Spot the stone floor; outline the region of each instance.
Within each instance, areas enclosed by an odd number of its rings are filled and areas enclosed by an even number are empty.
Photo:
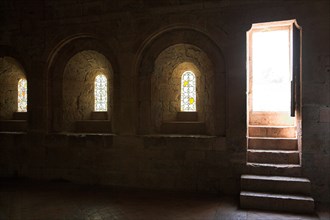
[[[168,192],[121,190],[112,188],[87,185],[79,185],[62,182],[35,182],[23,180],[18,181],[8,180],[1,180],[0,185],[0,220],[28,220],[32,219],[37,220],[53,220],[57,219],[74,220],[82,219],[95,220],[102,220],[109,219],[113,220],[126,219],[133,220],[137,219],[150,220],[206,220],[247,219],[251,220],[283,219],[295,220],[306,219],[330,219],[330,204],[318,205],[316,214],[310,216],[281,213],[264,212],[252,210],[240,210],[238,207],[238,199],[233,197],[228,197],[212,195],[189,194]]]

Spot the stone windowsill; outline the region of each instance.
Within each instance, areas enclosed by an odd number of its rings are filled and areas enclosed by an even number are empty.
[[[108,120],[108,112],[106,111],[102,111],[98,112],[95,111],[91,112],[91,120]]]
[[[55,135],[68,136],[85,137],[86,136],[117,136],[117,134],[111,133],[100,133],[96,132],[92,133],[93,132],[87,133],[85,133],[81,132],[82,133],[76,132],[61,132],[59,133],[51,133],[51,135]]]
[[[189,135],[191,134],[150,134],[146,135],[140,135],[138,136],[149,138],[195,138],[200,139],[204,138],[205,139],[210,138],[214,138],[223,137],[221,136],[205,135],[193,134]]]
[[[112,131],[112,124],[110,120],[82,120],[80,121],[76,121],[75,124],[75,132],[78,133],[111,133]]]

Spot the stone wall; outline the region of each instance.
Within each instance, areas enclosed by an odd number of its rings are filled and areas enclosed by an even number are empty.
[[[329,53],[330,49],[330,2],[325,0],[259,1],[218,1],[214,0],[194,1],[162,1],[136,0],[116,1],[39,0],[31,1],[5,0],[0,2],[1,23],[0,30],[0,55],[3,60],[10,48],[17,53],[17,61],[23,65],[29,84],[28,132],[20,134],[0,133],[0,173],[2,177],[22,176],[26,177],[52,179],[61,178],[76,182],[83,182],[125,186],[179,190],[239,193],[239,177],[244,171],[246,159],[246,33],[251,27],[252,23],[295,19],[302,28],[302,88],[303,92],[302,103],[303,118],[302,137],[302,165],[303,175],[311,179],[313,196],[317,201],[330,202],[330,123],[325,113],[329,111],[330,101]],[[162,51],[176,44],[190,44],[204,52],[212,64],[215,79],[214,96],[214,133],[216,137],[150,136],[154,122],[151,118],[151,80],[149,76],[154,70],[155,61]],[[63,73],[68,62],[75,54],[87,50],[96,51],[106,57],[113,69],[113,94],[112,115],[114,135],[74,135],[62,134],[63,104]],[[202,75],[203,69],[192,61],[196,65]]]
[[[7,120],[12,119],[14,112],[17,112],[18,106],[17,100],[18,94],[18,81],[22,78],[26,79],[24,72],[21,66],[14,58],[8,57],[0,57],[0,114],[0,120]]]
[[[74,122],[78,120],[90,120],[91,114],[94,110],[94,82],[97,75],[101,73],[107,77],[108,81],[108,113],[110,119],[111,108],[113,101],[112,96],[112,69],[110,63],[103,55],[93,51],[82,51],[71,58],[66,66],[64,71],[63,82],[63,131],[74,131]]]
[[[192,71],[196,77],[196,107],[198,114],[198,120],[201,121],[206,122],[207,129],[207,133],[214,134],[214,128],[213,124],[214,118],[214,80],[213,67],[211,62],[205,53],[200,49],[192,45],[182,44],[174,45],[161,52],[155,61],[154,68],[151,78],[151,108],[152,116],[151,120],[154,124],[154,130],[159,133],[162,122],[169,121],[175,121],[177,113],[181,111],[181,76],[186,71]]]
[[[65,180],[79,183],[98,184],[125,187],[172,190],[177,191],[195,191],[228,194],[237,193],[239,186],[239,178],[231,164],[230,159],[226,153],[226,138],[198,136],[194,137],[185,136],[119,136],[108,134],[83,134],[56,134],[40,136],[21,134],[1,134],[0,142],[2,151],[0,164],[1,176],[18,176],[50,180]],[[35,146],[30,149],[31,144]]]

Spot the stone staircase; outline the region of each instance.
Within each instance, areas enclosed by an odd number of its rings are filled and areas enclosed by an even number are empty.
[[[248,138],[247,143],[248,147],[247,152],[247,172],[251,175],[241,175],[240,207],[247,209],[254,209],[278,211],[284,211],[300,213],[312,213],[314,210],[314,201],[311,195],[311,184],[309,180],[301,177],[300,156],[296,134],[296,128],[293,126],[258,126],[249,126]]]
[[[252,175],[241,175],[241,185],[240,202],[241,208],[250,209],[254,209],[278,211],[284,211],[300,213],[312,213],[314,210],[314,201],[311,195],[311,184],[309,180],[305,178],[278,176]]]

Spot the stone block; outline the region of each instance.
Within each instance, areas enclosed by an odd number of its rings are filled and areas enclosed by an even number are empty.
[[[201,151],[187,151],[186,154],[185,160],[198,162],[199,161],[203,161],[205,158],[205,152]]]
[[[249,137],[269,137],[288,138],[295,138],[296,136],[296,127],[294,126],[270,126],[252,126],[250,125],[248,129],[249,129]]]
[[[100,2],[85,2],[82,7],[82,13],[84,16],[89,15],[98,15],[102,14],[104,8],[103,7],[103,3],[99,1]]]
[[[297,138],[272,138],[264,137],[266,138],[260,137],[249,137],[248,140],[248,149],[270,150],[298,150]]]
[[[225,151],[226,149],[226,138],[224,137],[217,137],[216,136],[215,141],[212,142],[212,149],[216,151]]]
[[[262,163],[271,164],[295,164],[299,165],[300,163],[299,151],[281,151],[275,150],[277,151],[267,150],[248,150],[247,155],[247,161],[251,163],[259,163],[264,164]]]
[[[27,121],[25,120],[1,120],[0,123],[0,131],[18,132],[28,131],[27,130]]]
[[[75,124],[75,132],[80,133],[110,133],[112,129],[111,121],[105,120],[84,120],[82,121],[76,121]]]
[[[97,112],[93,111],[91,114],[91,119],[94,120],[108,120],[108,112]]]
[[[269,164],[263,163],[265,164],[255,163],[247,163],[247,165],[244,169],[245,173],[252,173],[258,175],[265,175],[280,176],[284,176],[301,177],[302,175],[302,168],[300,165],[276,164]]]
[[[272,176],[250,175],[241,175],[241,190],[244,191],[263,192],[278,193],[289,194],[302,195],[311,196],[311,183],[308,179],[304,178],[293,177],[277,176]]]
[[[27,120],[28,119],[28,115],[27,114],[29,113],[25,112],[14,112],[13,115],[13,119],[16,120]]]
[[[137,136],[129,135],[124,135],[122,136],[114,136],[113,139],[113,144],[119,149],[126,151],[132,151],[134,147],[134,150],[139,149],[137,148],[141,149],[143,145],[143,139]]]
[[[330,94],[329,93],[329,88],[327,84],[323,83],[311,83],[307,84],[304,84],[303,87],[303,103],[306,104],[325,105],[329,103]],[[324,95],[319,95],[322,94]]]
[[[186,122],[179,121],[176,121],[172,122],[163,122],[161,129],[162,133],[169,134],[205,134],[205,123],[196,121],[195,122],[189,121],[191,122],[184,121]]]
[[[198,112],[177,112],[177,116],[176,117],[177,121],[197,121],[198,117]]]
[[[319,117],[320,117],[319,119],[320,123],[330,123],[330,107],[320,107]]]
[[[244,209],[272,210],[275,211],[285,211],[299,213],[314,213],[314,201],[311,197],[305,196],[301,196],[280,194],[262,193],[242,191],[240,194],[240,207]]]

